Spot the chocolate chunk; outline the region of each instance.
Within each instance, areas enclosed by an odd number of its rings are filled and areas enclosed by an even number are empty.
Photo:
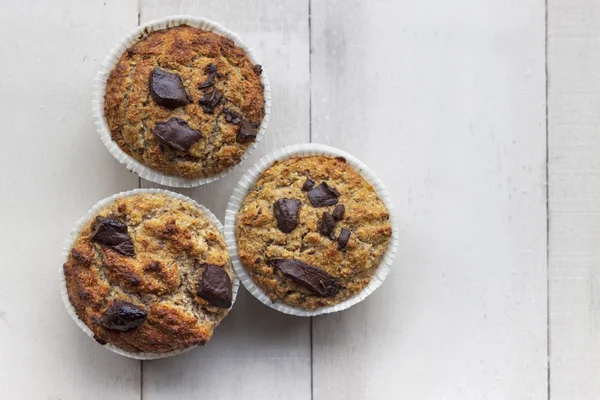
[[[215,78],[217,69],[215,65],[211,64],[208,64],[205,68],[204,70],[208,75],[207,79],[203,82],[197,86],[201,89],[207,88],[214,85],[215,83]]]
[[[204,270],[202,276],[197,285],[196,292],[198,296],[206,300],[211,304],[220,308],[229,308],[232,303],[232,283],[230,278],[224,268],[211,264],[203,264]]]
[[[171,109],[186,105],[192,101],[192,100],[185,90],[181,77],[176,74],[168,72],[159,68],[155,68],[151,73],[149,83],[151,96],[156,103],[160,105]]]
[[[200,132],[191,128],[186,121],[179,118],[173,117],[167,121],[157,123],[153,132],[159,140],[160,142],[173,148],[174,149],[182,151],[188,151],[202,136]]]
[[[284,259],[273,259],[268,261],[269,265],[280,270],[283,275],[302,285],[312,291],[322,296],[331,297],[336,295],[339,291],[339,287],[328,273],[319,268],[310,265],[298,260]]]
[[[260,76],[261,75],[263,70],[261,65],[257,64],[258,65],[254,65],[253,70],[256,74]]]
[[[93,339],[98,343],[101,345],[106,345],[107,343],[106,341],[102,339],[95,335],[94,335]]]
[[[315,182],[311,179],[307,177],[301,189],[301,190],[305,191],[309,191],[314,188]]]
[[[125,332],[139,327],[147,318],[147,313],[137,306],[126,301],[117,299],[112,302],[101,318],[101,324],[106,328]]]
[[[237,125],[242,122],[242,115],[239,113],[233,110],[229,109],[225,109],[223,110],[226,121],[234,124]]]
[[[324,212],[322,215],[322,219],[320,220],[318,228],[320,233],[333,239],[335,239],[335,237],[333,231],[335,227],[336,222],[334,218],[330,213]]]
[[[309,191],[307,195],[309,200],[313,207],[322,207],[334,205],[338,203],[338,198],[341,194],[334,188],[330,187],[324,182]]]
[[[199,104],[201,105],[204,112],[213,114],[215,108],[220,104],[223,98],[223,94],[219,89],[214,88],[211,90],[205,90],[203,93],[203,98],[199,99]]]
[[[157,261],[153,261],[144,266],[143,270],[147,272],[161,272],[163,268],[161,262]]]
[[[340,250],[346,247],[347,244],[349,240],[351,233],[347,228],[342,228],[342,229],[338,238],[338,249]]]
[[[277,221],[277,225],[280,231],[287,233],[293,231],[296,227],[298,223],[298,215],[300,208],[301,204],[300,200],[287,199],[283,198],[278,200],[274,203],[273,208],[274,215]]]
[[[125,279],[129,285],[134,286],[138,286],[142,283],[141,282],[137,277],[133,276],[129,276],[125,278]]]
[[[334,209],[332,213],[333,217],[336,221],[339,221],[343,219],[345,212],[345,206],[342,204],[337,204]]]
[[[98,216],[95,221],[94,226],[95,230],[91,237],[92,241],[97,242],[123,255],[130,257],[135,257],[135,249],[133,243],[129,237],[127,225],[120,220],[112,218],[106,218]]]
[[[257,129],[260,123],[253,123],[248,122],[245,118],[242,121],[236,137],[237,141],[241,143],[254,140],[257,136]]]

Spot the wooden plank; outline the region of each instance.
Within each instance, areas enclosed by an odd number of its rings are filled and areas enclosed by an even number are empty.
[[[235,307],[206,347],[173,359],[144,363],[143,383],[144,399],[148,400],[173,398],[200,399],[263,398],[310,399],[310,321],[283,315],[267,308],[241,288]],[[142,1],[141,18],[142,22],[174,14],[188,14],[215,20],[241,35],[263,62],[271,82],[273,111],[266,135],[253,155],[246,163],[251,164],[273,149],[309,140],[309,57],[308,2],[291,0],[263,0],[250,2],[239,0],[215,0],[203,1],[182,0],[168,2]],[[223,221],[227,203],[234,187],[245,169],[241,169],[220,181],[196,189],[180,191],[207,206]],[[143,187],[155,187],[151,183],[143,182]]]
[[[395,266],[386,283],[370,298],[344,313],[314,318],[314,399],[547,399],[546,215],[545,66],[545,10],[543,1],[507,2],[502,0],[474,1],[413,1],[313,0],[311,9],[312,43],[312,141],[334,145],[356,155],[373,168],[388,186],[400,220],[401,244]]]
[[[0,103],[4,140],[0,162],[3,178],[0,182],[0,207],[4,211],[0,221],[2,265],[0,272],[0,383],[3,399],[138,399],[140,395],[139,363],[109,352],[85,335],[73,322],[65,310],[59,293],[58,276],[63,242],[77,220],[99,200],[117,192],[135,187],[138,180],[107,152],[96,133],[91,111],[92,82],[100,64],[112,46],[137,24],[137,1],[99,1],[77,2],[64,0],[51,2],[36,0],[25,2],[4,2],[0,14],[0,51],[4,56],[0,68]]]
[[[550,379],[552,400],[597,400],[600,396],[600,296],[600,247],[600,164],[597,159],[600,149],[600,115],[598,111],[600,102],[600,43],[597,38],[600,33],[600,4],[593,0],[550,0],[548,4],[548,60],[549,86],[548,90],[549,122],[549,190],[550,232],[549,238],[550,318]]]

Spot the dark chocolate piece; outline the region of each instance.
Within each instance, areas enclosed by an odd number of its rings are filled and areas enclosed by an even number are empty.
[[[108,343],[104,340],[99,338],[98,336],[94,335],[93,339],[98,343],[101,345],[105,345]]]
[[[349,240],[351,233],[347,228],[342,228],[342,229],[338,238],[338,249],[340,250],[346,247],[347,244]]]
[[[181,77],[177,74],[168,72],[159,68],[155,68],[151,73],[149,83],[151,96],[156,103],[162,106],[172,109],[185,105],[191,102],[192,100],[185,90]]]
[[[339,221],[343,219],[345,212],[345,206],[342,204],[337,204],[334,209],[332,213],[333,216],[336,221]]]
[[[334,205],[338,203],[338,198],[340,194],[336,189],[329,186],[324,182],[308,191],[307,195],[309,200],[313,207],[322,207]]]
[[[327,236],[333,239],[335,239],[335,237],[333,231],[335,227],[336,222],[333,216],[327,212],[323,212],[322,217],[322,219],[320,220],[318,228],[320,233],[325,236]]]
[[[237,134],[236,139],[238,142],[242,143],[256,139],[258,131],[257,129],[260,125],[260,123],[251,123],[244,119],[243,119]]]
[[[263,69],[261,65],[257,64],[255,66],[254,64],[253,70],[256,74],[260,76],[262,73]]]
[[[200,132],[190,127],[187,122],[174,116],[167,121],[157,123],[153,132],[160,142],[177,150],[184,151],[188,151],[202,136]]]
[[[162,263],[158,261],[153,261],[144,266],[143,270],[146,272],[161,272],[163,268]]]
[[[117,299],[112,302],[101,318],[100,323],[106,328],[125,332],[139,327],[147,318],[147,313],[137,306],[126,301]]]
[[[311,179],[307,177],[301,189],[301,190],[305,191],[309,191],[314,188],[315,182]]]
[[[336,295],[340,289],[331,276],[326,272],[319,268],[310,265],[298,260],[286,259],[273,259],[268,261],[269,265],[280,270],[283,275],[302,285],[312,291],[322,296],[331,297]]]
[[[215,83],[215,77],[217,73],[217,69],[215,65],[211,64],[208,64],[205,68],[204,70],[208,75],[207,79],[203,82],[197,86],[201,89],[207,88],[214,85]]]
[[[199,100],[199,104],[201,105],[204,112],[212,114],[214,110],[221,102],[223,98],[223,94],[219,89],[214,88],[203,91],[203,97]]]
[[[273,208],[274,215],[277,221],[277,225],[280,231],[287,233],[291,232],[297,227],[298,221],[298,215],[300,208],[301,204],[301,200],[287,199],[283,198],[278,200],[274,203]]]
[[[228,109],[227,108],[223,110],[226,121],[236,125],[240,124],[242,120],[242,115],[234,110]]]
[[[211,264],[203,264],[204,269],[202,276],[197,285],[196,292],[198,296],[206,300],[211,304],[220,308],[229,308],[232,303],[232,283],[230,278],[224,268]]]
[[[106,218],[98,216],[94,223],[94,232],[91,237],[91,241],[99,243],[123,255],[130,257],[135,257],[135,250],[134,245],[128,233],[128,229],[126,224],[120,220],[113,218]]]

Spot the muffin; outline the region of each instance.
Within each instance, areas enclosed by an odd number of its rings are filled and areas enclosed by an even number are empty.
[[[279,301],[292,306],[313,310],[341,303],[367,286],[385,255],[392,233],[388,210],[371,185],[341,157],[306,156],[292,158],[275,163],[263,172],[243,201],[235,220],[235,232],[239,258],[255,284],[274,302]]]
[[[261,81],[262,66],[253,64],[248,55],[230,39],[212,32],[189,26],[182,25],[148,33],[123,53],[108,77],[104,97],[104,115],[113,141],[127,154],[145,165],[166,175],[194,179],[213,176],[239,163],[244,153],[255,140],[265,113],[264,87]]]
[[[222,234],[210,219],[192,203],[159,193],[143,193],[118,198],[111,204],[103,208],[83,226],[71,249],[63,268],[68,298],[78,317],[92,332],[96,341],[102,344],[109,343],[129,353],[149,353],[162,354],[184,350],[207,342],[220,322],[227,314],[232,303],[232,281],[234,277],[230,260]]]

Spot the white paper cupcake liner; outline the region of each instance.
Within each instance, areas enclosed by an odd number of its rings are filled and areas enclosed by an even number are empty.
[[[222,233],[223,227],[221,223],[212,212],[202,205],[192,199],[181,194],[161,189],[136,189],[119,193],[104,199],[99,202],[88,211],[83,217],[79,219],[66,241],[63,248],[63,262],[59,270],[61,296],[68,313],[75,322],[89,337],[94,338],[94,334],[86,324],[78,317],[74,308],[69,299],[66,285],[66,281],[63,266],[67,262],[72,246],[82,230],[89,221],[99,212],[107,206],[111,204],[117,199],[144,193],[158,194],[162,194],[191,203],[202,211],[217,227]],[[107,342],[107,344],[101,346],[118,354],[135,359],[146,360],[169,357],[186,352],[198,346],[194,346],[181,350],[165,353],[136,353],[128,352]],[[240,283],[239,279],[234,275],[232,286],[232,308],[237,295]]]
[[[362,162],[353,156],[339,149],[319,144],[299,144],[276,150],[264,157],[244,174],[234,190],[227,207],[224,230],[227,244],[234,268],[238,277],[249,292],[264,304],[274,309],[287,314],[306,317],[342,311],[362,301],[377,289],[383,282],[391,269],[398,245],[399,233],[396,221],[395,210],[387,190],[381,180]],[[272,302],[259,286],[255,284],[239,258],[235,230],[235,222],[236,216],[247,194],[264,171],[272,166],[274,162],[296,157],[319,155],[333,157],[343,157],[373,188],[384,203],[390,215],[389,219],[392,229],[392,235],[386,253],[368,285],[355,295],[338,304],[313,310],[309,310],[289,305],[279,301]]]
[[[246,150],[239,163],[215,175],[203,178],[191,179],[167,175],[157,170],[150,168],[124,152],[112,139],[104,113],[104,97],[107,79],[123,53],[135,43],[154,31],[181,25],[187,25],[216,33],[232,40],[246,52],[253,64],[261,64],[256,58],[252,49],[242,41],[238,35],[217,23],[204,18],[197,18],[185,15],[175,15],[152,21],[139,27],[128,35],[124,40],[111,50],[108,56],[101,66],[94,81],[92,104],[93,116],[97,130],[103,142],[111,154],[120,162],[126,165],[128,169],[144,179],[166,186],[186,188],[194,187],[219,180],[238,167],[249,157],[265,134],[270,116],[271,106],[271,92],[270,85],[264,65],[260,80],[264,86],[265,114],[255,141]]]

